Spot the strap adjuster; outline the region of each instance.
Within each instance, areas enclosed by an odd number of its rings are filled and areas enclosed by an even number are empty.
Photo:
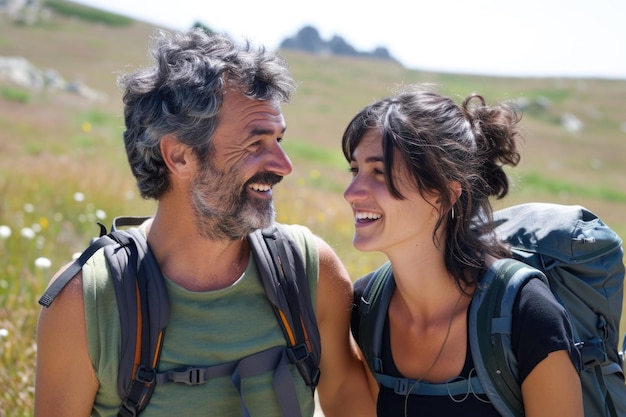
[[[402,379],[398,379],[396,385],[394,389],[394,393],[399,395],[406,396],[409,392],[409,382],[407,379],[401,378]]]
[[[584,367],[591,367],[604,364],[609,360],[606,351],[606,347],[604,341],[597,337],[574,344],[580,351]]]
[[[134,403],[128,399],[125,399],[121,404],[119,409],[118,412],[118,417],[136,417],[138,413],[138,408],[136,404],[132,404]]]
[[[305,360],[308,358],[310,354],[307,346],[305,343],[301,343],[301,344],[287,348],[287,354],[289,361],[293,364],[295,364]]]
[[[136,381],[142,383],[146,385],[154,385],[156,378],[156,370],[153,368],[146,368],[142,366],[139,366],[136,373],[135,378]]]

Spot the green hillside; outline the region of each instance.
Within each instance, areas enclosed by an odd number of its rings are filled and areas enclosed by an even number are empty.
[[[146,64],[149,39],[156,29],[153,25],[121,18],[99,19],[99,12],[71,9],[31,25],[14,24],[0,14],[0,57],[22,57],[40,70],[53,70],[66,81],[86,86],[98,93],[99,99],[89,99],[72,92],[29,89],[0,79],[0,259],[5,271],[0,277],[0,410],[8,410],[6,416],[32,414],[34,335],[38,309],[36,302],[52,273],[64,264],[97,233],[96,220],[109,224],[116,215],[151,213],[154,204],[138,198],[126,161],[121,138],[122,126],[120,93],[115,83],[117,73]],[[391,94],[396,85],[417,82],[438,84],[443,92],[462,98],[473,91],[483,94],[489,102],[514,99],[525,104],[524,128],[526,140],[522,165],[512,173],[515,183],[511,196],[497,205],[536,200],[585,205],[600,216],[622,236],[626,236],[626,169],[624,165],[626,145],[626,115],[624,111],[626,80],[513,78],[442,74],[407,69],[395,63],[366,59],[318,56],[287,50],[280,52],[286,58],[299,85],[292,102],[283,107],[288,126],[284,144],[295,165],[294,173],[278,186],[275,195],[280,221],[304,223],[334,246],[355,278],[382,262],[382,256],[357,253],[351,246],[352,214],[341,193],[350,179],[339,148],[342,131],[355,112],[371,101]],[[569,131],[563,126],[563,120],[580,121],[581,130]],[[40,259],[51,260],[49,266]]]

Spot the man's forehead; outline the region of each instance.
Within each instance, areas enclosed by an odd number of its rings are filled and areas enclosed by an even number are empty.
[[[234,116],[238,118],[246,117],[246,115],[258,113],[266,113],[270,116],[277,116],[281,115],[281,103],[277,100],[260,100],[250,98],[241,93],[231,90],[223,95],[223,102],[220,111],[220,115],[225,117]]]

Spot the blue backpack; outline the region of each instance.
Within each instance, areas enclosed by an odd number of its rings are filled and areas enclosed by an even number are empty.
[[[622,310],[624,271],[622,240],[594,214],[580,206],[567,206],[544,203],[528,203],[494,212],[496,237],[510,245],[514,259],[501,259],[490,266],[477,289],[469,310],[469,341],[477,376],[464,381],[442,384],[419,383],[411,393],[425,395],[464,395],[470,390],[476,394],[486,394],[498,412],[505,417],[523,417],[524,413],[520,386],[517,377],[517,362],[511,349],[511,331],[512,309],[518,290],[530,279],[540,279],[547,283],[555,297],[565,308],[570,316],[575,343],[580,352],[584,367],[581,373],[585,417],[626,417],[626,388],[623,369],[623,352],[626,347],[626,338],[622,344],[622,352],[618,352],[620,319]],[[390,264],[386,263],[373,273],[373,277],[364,291],[360,304],[359,344],[378,383],[406,396],[415,381],[385,375],[381,366],[381,346],[382,332],[389,303],[395,285]]]
[[[241,395],[242,378],[274,371],[274,390],[284,417],[300,416],[301,412],[291,374],[285,365],[294,364],[313,393],[319,380],[319,365],[321,350],[320,338],[309,289],[307,274],[299,248],[282,230],[278,223],[266,229],[256,231],[249,235],[249,241],[267,296],[271,303],[286,340],[286,347],[277,346],[236,361],[209,367],[192,364],[181,369],[159,373],[158,365],[163,339],[169,316],[169,303],[165,283],[158,265],[143,235],[135,228],[124,230],[120,227],[139,226],[147,217],[121,217],[114,220],[110,234],[101,223],[101,234],[50,286],[38,302],[44,307],[49,307],[59,293],[97,251],[103,248],[113,278],[121,326],[121,356],[118,375],[118,392],[122,400],[118,413],[118,417],[134,417],[145,409],[157,384],[172,383],[198,385],[217,377],[229,377]],[[250,414],[241,398],[242,417]]]

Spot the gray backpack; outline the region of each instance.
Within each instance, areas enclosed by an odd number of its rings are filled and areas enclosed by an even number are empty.
[[[294,364],[313,393],[319,380],[320,338],[309,289],[309,285],[302,256],[298,247],[281,229],[279,223],[249,235],[249,241],[267,296],[273,307],[286,339],[286,346],[272,348],[233,362],[209,367],[190,364],[182,369],[159,373],[158,364],[164,334],[169,316],[169,303],[165,283],[158,265],[144,237],[135,229],[122,230],[121,227],[139,226],[147,217],[122,217],[114,220],[110,233],[101,225],[101,234],[49,287],[38,302],[47,308],[64,287],[99,249],[103,248],[113,278],[121,325],[121,357],[118,376],[118,393],[123,400],[118,413],[120,417],[136,416],[146,407],[156,385],[165,383],[202,384],[215,377],[228,377],[241,395],[242,378],[274,371],[274,388],[283,417],[302,416],[291,374],[286,365]],[[247,417],[249,413],[240,394],[242,416]]]
[[[419,384],[417,393],[424,395],[461,395],[467,393],[468,385],[475,394],[486,394],[499,413],[506,417],[523,417],[524,413],[520,388],[517,378],[517,362],[511,348],[511,332],[512,308],[518,291],[528,279],[538,278],[547,283],[555,297],[566,309],[570,317],[575,341],[583,361],[581,376],[585,417],[626,417],[626,387],[624,379],[622,354],[618,353],[620,320],[622,310],[624,270],[622,240],[594,214],[582,207],[540,203],[530,203],[511,207],[494,213],[497,237],[510,245],[515,259],[500,259],[490,267],[479,285],[469,311],[469,340],[477,376],[467,381],[445,384]],[[370,367],[379,383],[406,395],[412,381],[385,375],[380,366],[382,330],[389,301],[395,285],[390,265],[387,263],[377,270],[364,292],[360,307],[359,344]],[[626,339],[622,345],[622,352],[626,346]]]

